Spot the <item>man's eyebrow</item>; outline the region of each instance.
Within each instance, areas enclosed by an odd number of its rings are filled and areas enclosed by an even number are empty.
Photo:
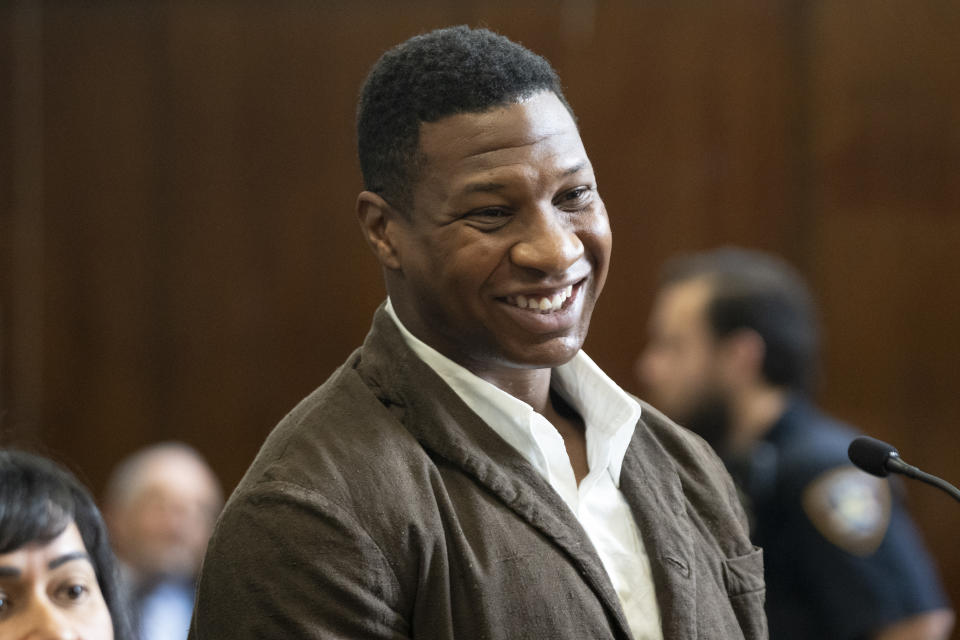
[[[575,174],[585,169],[587,165],[587,161],[582,161],[572,166],[567,169],[561,173],[562,177],[567,177]]]
[[[21,575],[21,570],[18,568],[10,566],[0,566],[0,578],[13,577],[17,577]]]
[[[84,551],[74,551],[60,556],[52,560],[48,564],[48,568],[52,570],[70,561],[81,559],[85,559],[92,564],[89,554]]]
[[[466,185],[462,191],[464,195],[475,193],[489,193],[501,191],[506,188],[505,184],[497,182],[476,182]],[[582,161],[564,170],[560,173],[560,177],[564,178],[576,174],[585,169],[587,165],[587,161]]]
[[[505,189],[505,184],[494,182],[478,182],[469,184],[463,189],[463,194],[484,193],[496,192]]]

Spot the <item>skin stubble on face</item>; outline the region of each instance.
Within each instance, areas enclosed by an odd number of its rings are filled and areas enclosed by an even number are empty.
[[[670,285],[657,293],[650,315],[648,344],[638,361],[637,369],[638,377],[650,401],[674,420],[685,423],[712,385],[712,370],[715,357],[713,340],[705,316],[710,289],[706,283],[699,281],[689,281]]]
[[[638,377],[653,404],[678,423],[700,435],[719,453],[724,454],[727,450],[731,424],[729,401],[721,383],[722,378],[718,370],[721,355],[707,319],[707,308],[712,290],[710,283],[702,279],[695,279],[668,285],[657,294],[650,316],[648,345],[638,361],[637,368]]]

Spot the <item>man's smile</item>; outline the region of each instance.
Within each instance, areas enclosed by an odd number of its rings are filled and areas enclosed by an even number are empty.
[[[524,331],[539,335],[565,333],[576,327],[582,318],[585,287],[590,278],[583,278],[575,283],[552,289],[531,290],[524,294],[519,293],[497,298],[503,310],[513,323]]]
[[[573,294],[574,285],[570,285],[552,292],[524,294],[518,294],[514,296],[508,296],[503,299],[506,303],[517,307],[521,309],[526,309],[542,313],[551,313],[560,310],[564,304]]]

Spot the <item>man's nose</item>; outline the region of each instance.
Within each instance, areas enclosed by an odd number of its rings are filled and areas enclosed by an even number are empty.
[[[29,640],[81,640],[70,619],[55,603],[45,597],[34,599],[27,615],[30,617],[29,622],[30,633],[25,637]]]
[[[579,260],[584,255],[584,246],[573,225],[567,220],[562,212],[558,212],[551,204],[537,209],[523,228],[523,237],[511,248],[511,261],[518,266],[536,270],[546,274],[563,272]]]

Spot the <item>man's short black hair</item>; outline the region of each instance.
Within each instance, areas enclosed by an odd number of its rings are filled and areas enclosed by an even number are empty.
[[[412,205],[412,186],[418,178],[420,125],[460,113],[479,113],[530,97],[544,91],[552,91],[573,115],[562,92],[557,74],[545,59],[503,36],[484,29],[457,26],[437,30],[411,38],[384,53],[371,70],[361,91],[357,120],[359,158],[365,189],[379,194],[393,206],[405,211]]]
[[[706,311],[708,322],[715,337],[722,339],[740,329],[752,329],[764,340],[766,350],[762,371],[765,379],[771,384],[803,392],[810,391],[816,376],[819,336],[815,304],[806,283],[798,272],[783,260],[767,253],[725,246],[711,251],[681,256],[665,264],[661,283],[663,287],[703,277],[709,283],[711,292]]]

